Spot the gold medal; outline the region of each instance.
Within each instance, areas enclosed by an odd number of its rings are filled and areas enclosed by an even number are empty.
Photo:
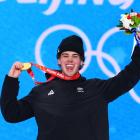
[[[21,63],[23,64],[23,68],[20,70],[29,70],[27,69],[31,68],[31,63]]]

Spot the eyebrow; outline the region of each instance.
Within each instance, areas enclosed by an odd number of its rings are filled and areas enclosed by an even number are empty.
[[[63,55],[69,55],[69,54],[64,52],[64,53],[61,54]],[[80,55],[76,53],[73,53],[75,54],[71,54],[74,55]]]

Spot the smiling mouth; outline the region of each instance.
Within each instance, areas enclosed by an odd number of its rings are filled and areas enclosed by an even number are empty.
[[[68,64],[67,63],[66,68],[68,71],[72,71],[74,69],[74,65],[70,64]]]

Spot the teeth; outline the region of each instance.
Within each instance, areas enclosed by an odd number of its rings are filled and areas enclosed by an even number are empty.
[[[69,64],[65,66],[69,67],[73,67],[73,65]]]
[[[74,66],[75,65],[69,64],[67,64],[66,67],[67,70],[73,70]]]

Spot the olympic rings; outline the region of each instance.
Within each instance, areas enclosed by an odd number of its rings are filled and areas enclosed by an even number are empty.
[[[80,73],[82,73],[86,70],[89,65],[91,61],[92,56],[96,56],[97,61],[101,69],[108,77],[112,77],[112,76],[116,75],[116,73],[120,72],[121,69],[120,68],[116,61],[108,54],[102,51],[103,50],[103,46],[109,37],[118,32],[119,32],[119,29],[115,27],[111,29],[104,34],[99,41],[97,46],[97,50],[92,50],[92,46],[89,39],[88,38],[84,32],[78,28],[74,26],[66,24],[60,24],[51,27],[45,30],[41,35],[37,41],[35,48],[35,57],[38,64],[43,65],[44,65],[42,61],[40,55],[41,57],[41,49],[43,42],[50,34],[60,30],[66,30],[71,31],[79,35],[83,40],[85,44],[87,50],[86,50],[85,54],[86,58],[84,67],[81,69]],[[103,61],[103,58],[110,62],[114,68],[116,72],[115,74],[110,71],[105,65]],[[140,98],[132,88],[129,92],[130,92],[130,96],[138,103],[140,103]],[[135,42],[134,43],[135,45]]]

